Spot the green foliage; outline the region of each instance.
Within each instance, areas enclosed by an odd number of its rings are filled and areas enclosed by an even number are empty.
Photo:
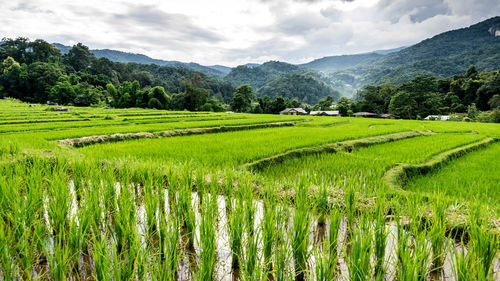
[[[310,75],[294,74],[285,74],[267,83],[258,90],[258,96],[268,96],[271,98],[275,98],[281,96],[288,99],[297,99],[302,102],[309,104],[315,104],[321,99],[330,96],[336,100],[340,97],[340,93],[322,81],[315,77]]]
[[[66,50],[63,56],[56,47],[42,40],[36,40],[31,42],[26,38],[4,39],[4,43],[0,47],[0,59],[3,63],[0,67],[0,97],[14,97],[24,101],[45,103],[49,101],[67,105],[87,106],[104,102],[119,108],[138,107],[164,109],[182,109],[197,110],[204,109],[210,111],[223,111],[220,102],[229,102],[234,91],[230,83],[219,81],[214,77],[185,68],[169,66],[143,65],[134,63],[126,64],[118,62],[112,62],[105,58],[96,58],[85,45],[79,43]],[[171,97],[167,95],[163,95],[162,91],[177,93]],[[209,95],[213,96],[212,101],[208,102]]]
[[[233,98],[230,104],[233,111],[238,112],[248,112],[250,111],[251,101],[256,98],[252,88],[252,87],[246,84],[244,84],[239,86],[233,96]]]

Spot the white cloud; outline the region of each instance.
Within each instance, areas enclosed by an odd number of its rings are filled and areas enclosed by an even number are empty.
[[[420,1],[404,0],[253,0],[171,0],[167,1],[147,0],[139,2],[130,0],[99,1],[95,0],[77,1],[51,0],[10,1],[0,0],[0,37],[28,37],[32,39],[38,38],[70,45],[81,42],[92,48],[110,48],[149,55],[154,58],[169,60],[193,61],[205,64],[223,64],[232,66],[249,62],[261,62],[272,59],[298,63],[323,56],[371,51],[377,49],[390,48],[413,44],[446,30],[463,27],[496,15],[500,15],[500,2],[496,0],[424,0]]]

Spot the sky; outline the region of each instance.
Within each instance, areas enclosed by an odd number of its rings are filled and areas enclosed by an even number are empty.
[[[19,36],[71,45],[81,42],[93,49],[105,48],[144,54],[157,59],[195,62],[206,65],[218,65],[234,66],[247,63],[260,63],[271,60],[302,63],[326,56],[359,53],[410,45],[448,30],[465,27],[500,14],[500,0],[162,0],[87,0],[83,1],[77,0],[0,0],[0,37],[15,38]]]

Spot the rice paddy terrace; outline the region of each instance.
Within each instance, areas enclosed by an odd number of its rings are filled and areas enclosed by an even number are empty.
[[[54,106],[28,104],[0,99],[0,276],[2,280],[367,280],[499,280],[500,182],[500,124],[331,117],[287,116],[128,109],[85,108],[69,107],[69,111],[56,111]]]

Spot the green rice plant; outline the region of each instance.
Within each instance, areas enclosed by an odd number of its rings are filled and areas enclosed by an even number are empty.
[[[50,224],[54,235],[56,237],[63,234],[67,231],[69,224],[69,215],[72,202],[71,201],[71,194],[68,185],[68,181],[66,177],[62,168],[57,169],[59,170],[54,171],[54,174],[50,176],[48,187],[48,212]]]
[[[22,280],[34,280],[33,272],[35,259],[35,253],[32,248],[33,242],[33,238],[32,234],[33,230],[29,226],[23,233],[22,237],[18,237],[17,242],[15,247],[17,254],[17,262],[19,270],[19,274]]]
[[[467,252],[466,246],[462,239],[459,247],[456,247],[453,251],[453,258],[454,262],[451,263],[453,273],[455,280],[460,281],[471,281],[476,280],[476,267],[473,262],[473,258],[470,253]]]
[[[279,281],[290,281],[294,280],[294,274],[292,269],[291,271],[292,255],[293,254],[292,247],[292,241],[291,234],[287,233],[286,229],[284,228],[277,228],[277,236],[282,238],[277,241],[276,248],[274,252],[273,259],[274,270],[272,271],[274,280]]]
[[[442,202],[438,202],[435,204],[433,218],[428,235],[429,233],[429,239],[431,243],[432,249],[432,272],[436,272],[440,271],[443,267],[444,261],[446,257],[447,249],[446,225],[446,221],[445,208]]]
[[[333,279],[336,274],[336,269],[337,263],[340,258],[337,251],[339,240],[340,223],[342,222],[343,214],[339,208],[334,207],[330,211],[329,224],[328,237],[327,241],[326,248],[323,248],[323,252],[327,253],[328,265],[328,276]]]
[[[422,281],[427,280],[430,271],[431,259],[431,246],[427,240],[424,232],[417,233],[413,237],[411,232],[404,229],[404,222],[400,219],[396,219],[397,227],[397,244],[396,253],[397,257],[396,264],[396,279],[402,281]]]
[[[122,245],[121,248],[113,239],[111,244],[112,264],[112,276],[114,280],[132,280],[136,275],[138,276],[144,273],[141,269],[143,270],[143,262],[141,259],[144,250],[142,250],[143,245],[141,245],[139,235],[136,229],[132,228],[127,234],[125,241],[125,246]]]
[[[154,280],[175,280],[177,272],[177,265],[179,257],[179,221],[177,215],[171,215],[167,220],[164,214],[160,213],[159,215],[160,219],[158,235],[159,237],[159,254],[156,255],[152,273]]]
[[[350,251],[346,261],[349,273],[349,280],[361,281],[370,279],[373,275],[371,263],[370,259],[373,251],[372,243],[373,235],[370,225],[366,218],[360,217],[357,231],[351,232]]]
[[[49,245],[46,245],[46,256],[48,257],[49,271],[50,276],[53,280],[62,281],[69,279],[69,274],[68,270],[70,266],[71,260],[71,252],[69,247],[65,243],[65,233],[61,230],[56,237],[52,246],[52,251],[50,250]]]
[[[500,246],[500,242],[498,236],[490,230],[488,229],[487,218],[478,205],[470,216],[470,237],[469,250],[474,262],[476,266],[477,280],[493,280],[493,262],[498,253]]]
[[[351,235],[355,230],[356,205],[356,196],[355,191],[353,187],[349,187],[345,190],[344,197],[344,202],[346,215],[347,227],[347,238],[345,239],[349,240]]]
[[[260,231],[258,230],[252,235],[247,235],[247,241],[246,246],[242,252],[240,262],[242,265],[242,280],[260,280],[262,273],[264,269],[261,264],[261,256],[259,253],[258,247],[260,238]]]
[[[230,218],[228,222],[229,244],[232,254],[232,268],[236,269],[240,267],[239,262],[241,255],[243,239],[244,227],[243,220],[244,222],[244,213],[243,204],[242,200],[237,200],[236,198],[235,203],[231,204],[232,208]]]
[[[200,244],[201,246],[200,263],[199,269],[196,275],[196,280],[214,280],[215,276],[216,248],[216,225],[215,221],[217,216],[217,209],[216,196],[210,196],[207,192],[203,197],[200,230]]]
[[[292,247],[296,279],[298,281],[304,281],[307,275],[307,261],[310,255],[309,248],[310,239],[309,234],[311,223],[311,216],[308,208],[307,187],[304,182],[300,182],[296,188],[295,206],[293,212],[293,228]]]
[[[334,266],[332,271],[332,263],[336,264],[338,259],[332,262],[328,249],[328,242],[323,242],[322,248],[322,252],[318,246],[314,251],[314,257],[315,263],[314,272],[314,276],[310,276],[308,280],[325,281],[334,280],[338,277],[338,272],[336,271]]]
[[[115,221],[114,234],[116,241],[116,246],[118,255],[120,255],[124,252],[127,252],[131,247],[135,245],[136,219],[136,207],[134,201],[134,196],[131,190],[128,186],[128,176],[124,175],[120,184],[120,193],[117,200],[117,204],[119,208],[115,216]]]
[[[144,188],[145,192],[144,197],[144,205],[146,216],[146,229],[148,240],[147,238],[149,244],[151,240],[154,237],[157,230],[157,223],[158,207],[159,203],[157,194],[155,194],[154,186],[151,178],[145,185]]]
[[[11,281],[16,280],[16,274],[17,268],[14,256],[13,243],[14,245],[14,233],[9,229],[7,227],[1,220],[0,222],[0,264],[1,268],[2,276],[6,281]]]
[[[114,170],[110,168],[104,168],[103,171],[103,200],[104,208],[106,212],[106,217],[109,218],[115,213],[117,208],[116,205],[117,197],[116,184],[116,180]]]
[[[111,265],[112,260],[109,254],[108,247],[108,242],[106,232],[100,233],[92,233],[92,255],[95,264],[94,269],[93,278],[100,281],[110,281],[112,280],[110,275]]]
[[[273,245],[275,240],[276,230],[276,202],[273,194],[267,193],[264,198],[263,217],[260,226],[262,234],[262,240],[263,244],[262,249],[264,261],[264,267],[267,271],[272,269],[272,263],[271,261]]]
[[[84,190],[85,202],[86,207],[88,209],[88,213],[91,217],[91,228],[93,232],[100,232],[102,228],[103,224],[103,215],[104,211],[103,206],[101,203],[101,195],[103,192],[103,188],[101,182],[101,176],[99,171],[93,168],[90,173],[90,183],[88,187]]]
[[[76,276],[80,276],[80,272],[79,267],[83,252],[84,245],[85,245],[89,242],[86,242],[87,236],[86,238],[87,229],[84,229],[85,225],[78,222],[75,216],[71,221],[67,235],[68,235],[68,245],[70,253],[71,262],[70,264],[71,270]]]
[[[187,239],[188,247],[193,248],[194,246],[194,240],[196,220],[194,209],[191,202],[191,190],[190,186],[185,183],[178,192],[178,212],[180,219],[187,234]]]
[[[253,197],[247,196],[243,203],[244,211],[244,223],[247,235],[252,236],[254,235],[255,229],[255,219],[256,207],[256,203],[253,199]]]
[[[318,220],[318,225],[324,225],[326,220],[326,216],[328,208],[328,192],[327,187],[325,184],[321,184],[319,188],[319,192],[317,193],[316,206],[316,210],[319,216],[317,222]]]
[[[386,204],[383,196],[379,196],[377,202],[376,210],[374,220],[374,243],[375,265],[375,275],[377,280],[382,280],[385,275],[387,270],[386,265],[386,261],[385,256],[386,252],[387,240],[389,234],[389,230],[386,226],[386,214],[384,209]]]

